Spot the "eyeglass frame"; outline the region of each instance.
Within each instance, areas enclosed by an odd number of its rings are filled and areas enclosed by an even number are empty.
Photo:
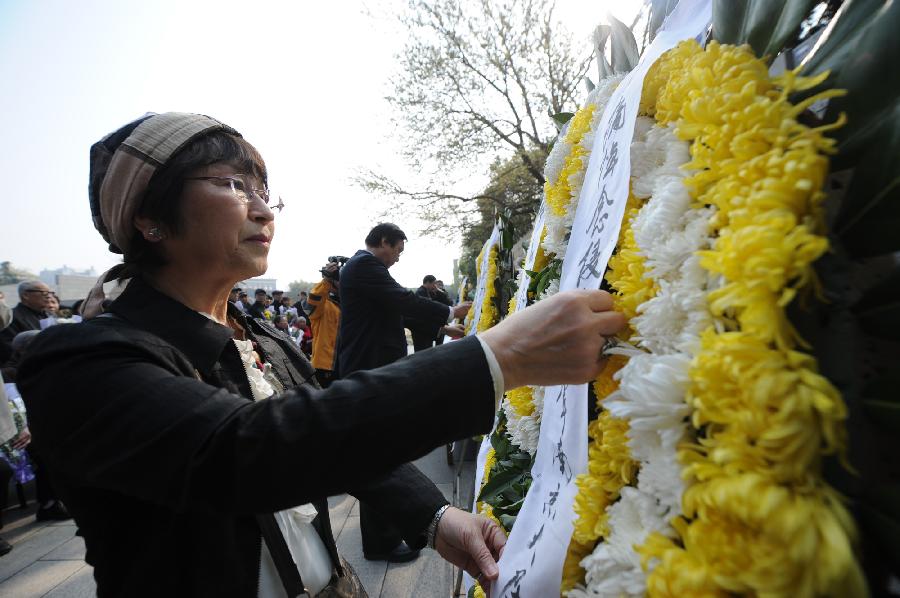
[[[280,214],[285,206],[283,200],[279,194],[278,199],[278,204],[269,207],[270,194],[268,188],[259,189],[253,188],[244,180],[236,177],[245,177],[248,175],[239,174],[228,176],[214,176],[186,177],[182,180],[223,180],[228,181],[231,189],[236,198],[246,204],[250,203],[251,199],[248,192],[254,196],[258,197],[269,209],[273,210],[277,209]],[[240,182],[245,188],[245,190],[238,190],[235,183]]]
[[[45,299],[46,298],[54,295],[54,291],[42,291],[38,289],[28,289],[30,290],[26,290],[22,291],[23,294],[28,293],[41,293]]]

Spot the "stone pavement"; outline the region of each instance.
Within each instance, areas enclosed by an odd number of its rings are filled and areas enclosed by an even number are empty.
[[[4,513],[5,525],[0,535],[14,546],[12,552],[0,558],[0,595],[4,598],[82,598],[96,595],[92,568],[84,562],[84,541],[75,535],[76,528],[73,522],[35,522],[31,505],[27,511],[14,507]],[[352,496],[342,495],[329,499],[331,521],[339,551],[355,568],[371,598],[445,598],[453,596],[457,570],[438,556],[436,552],[426,549],[416,561],[402,564],[366,561],[362,556],[358,503]],[[415,462],[420,469],[431,478],[453,503],[453,496],[455,469],[447,465],[445,449],[441,447]],[[466,461],[461,472],[463,501],[471,499],[474,464]]]

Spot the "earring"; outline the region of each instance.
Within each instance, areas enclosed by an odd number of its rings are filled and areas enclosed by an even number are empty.
[[[163,235],[161,231],[158,227],[154,227],[148,230],[147,236],[150,238],[147,240],[154,240],[158,241],[163,239]]]

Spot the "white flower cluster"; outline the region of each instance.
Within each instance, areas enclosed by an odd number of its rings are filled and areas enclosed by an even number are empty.
[[[507,426],[508,434],[514,444],[534,456],[537,450],[540,431],[540,425],[543,408],[545,391],[545,387],[532,387],[533,395],[532,399],[534,407],[532,414],[527,416],[519,416],[509,402],[504,400],[503,408],[507,418]]]
[[[575,216],[591,151],[593,147],[595,135],[607,103],[625,75],[619,74],[604,78],[590,93],[585,101],[584,106],[593,104],[595,107],[589,129],[579,143],[585,152],[581,169],[571,174],[568,181],[571,191],[571,198],[563,216],[556,216],[551,209],[547,211],[546,222],[547,232],[543,244],[546,254],[555,254],[557,258],[563,259],[567,249],[570,232]],[[566,142],[562,132],[548,157],[545,167],[545,179],[550,182],[556,181],[564,166],[566,157],[572,152],[572,145]]]
[[[639,199],[649,198],[632,221],[632,229],[648,275],[660,286],[656,296],[638,307],[638,314],[632,321],[638,346],[649,352],[634,355],[616,375],[620,387],[602,402],[612,415],[629,422],[629,448],[632,457],[640,463],[637,486],[624,489],[619,500],[608,508],[610,534],[581,564],[586,570],[585,585],[568,593],[569,598],[596,596],[644,596],[646,589],[645,575],[634,547],[644,543],[651,532],[675,535],[667,521],[681,513],[681,501],[684,488],[676,447],[685,437],[690,409],[684,400],[689,382],[689,366],[699,343],[699,333],[711,324],[705,297],[710,283],[695,253],[710,246],[707,224],[712,214],[711,208],[694,208],[683,180],[687,173],[680,167],[689,161],[688,143],[678,140],[673,129],[654,125],[652,119],[640,117],[636,124],[634,141],[631,148],[632,191]]]

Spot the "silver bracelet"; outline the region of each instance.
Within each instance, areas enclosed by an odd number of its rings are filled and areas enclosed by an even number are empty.
[[[447,509],[451,507],[448,503],[439,509],[435,514],[427,529],[426,534],[427,546],[434,549],[438,526],[442,517]]]

